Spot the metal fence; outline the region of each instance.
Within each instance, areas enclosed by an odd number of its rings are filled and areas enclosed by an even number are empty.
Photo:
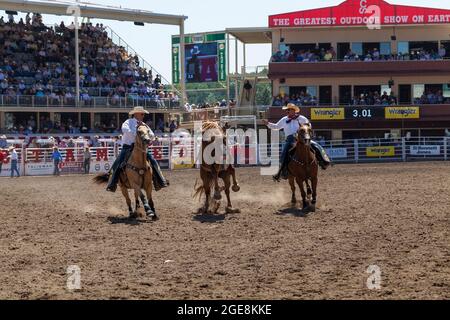
[[[419,161],[448,161],[450,153],[450,137],[423,137],[419,138],[368,139],[329,141],[322,143],[333,163],[337,164],[344,163],[375,163]],[[174,169],[195,168],[197,149],[192,138],[173,138],[171,139],[160,139],[157,145],[149,147],[155,159],[159,161],[164,169]],[[281,151],[282,144],[276,144],[274,148],[269,144],[246,144],[229,146],[227,152],[233,156],[236,166],[265,166],[279,162],[279,155]],[[51,157],[52,149],[44,148],[37,149],[27,148],[24,144],[21,148],[16,142],[21,174],[30,175],[48,175],[53,173],[53,163]],[[98,173],[108,171],[120,151],[120,145],[110,145],[102,147],[90,149],[92,157],[90,173]],[[83,173],[82,163],[84,159],[82,147],[60,149],[63,159],[63,173],[70,174],[78,174]],[[0,176],[10,176],[10,163],[7,159],[3,164],[3,169]],[[1,151],[8,157],[8,150]]]

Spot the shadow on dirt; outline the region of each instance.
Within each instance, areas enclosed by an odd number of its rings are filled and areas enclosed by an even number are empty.
[[[314,213],[313,211],[309,209],[305,209],[305,210],[300,209],[300,205],[293,206],[289,204],[290,205],[285,205],[283,209],[281,209],[274,213],[275,215],[284,216],[288,215],[302,218],[306,218],[310,214]]]
[[[224,214],[217,215],[207,214],[198,214],[194,216],[193,220],[198,222],[205,223],[222,223],[225,221],[226,217],[226,215]]]
[[[151,220],[145,219],[132,219],[128,217],[120,217],[114,216],[116,217],[110,216],[112,217],[108,217],[108,221],[113,225],[120,224],[132,226],[138,226],[144,224],[148,224],[152,222]]]

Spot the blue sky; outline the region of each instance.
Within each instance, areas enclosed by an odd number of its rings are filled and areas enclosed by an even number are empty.
[[[258,0],[254,1],[232,0],[166,0],[162,1],[114,0],[85,0],[91,2],[106,5],[122,6],[128,8],[148,10],[158,13],[177,14],[183,14],[189,17],[186,23],[186,33],[195,33],[205,31],[216,31],[234,27],[267,27],[268,15],[317,8],[339,4],[344,0],[327,0],[303,1],[281,0]],[[178,33],[178,28],[170,26],[150,25],[143,27],[138,27],[129,22],[100,21],[108,25],[132,47],[161,73],[171,81],[171,35]],[[247,66],[267,65],[270,55],[270,45],[252,45],[247,47]],[[390,3],[450,9],[450,0],[391,0]],[[62,17],[45,16],[45,22],[52,23],[61,21]],[[68,17],[62,19],[67,22],[72,20]]]

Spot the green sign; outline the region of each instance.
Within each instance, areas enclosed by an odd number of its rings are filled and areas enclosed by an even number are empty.
[[[179,84],[180,82],[180,55],[179,53],[180,49],[179,45],[173,45],[172,48],[172,71],[173,69],[172,79],[174,84]]]
[[[218,43],[218,53],[219,77],[219,81],[226,81],[227,77],[227,72],[226,53],[226,43],[223,41],[219,42]]]

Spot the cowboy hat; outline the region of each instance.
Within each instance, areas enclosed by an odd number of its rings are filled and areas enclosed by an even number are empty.
[[[300,111],[300,108],[294,104],[290,103],[287,106],[283,107],[283,110],[293,110],[297,113],[301,112]]]
[[[1,137],[0,135],[0,139],[6,139],[8,138],[4,135],[2,135]]]
[[[138,113],[149,114],[148,110],[147,112],[143,107],[135,107],[134,109],[129,112],[130,117],[131,116]]]
[[[10,151],[15,150],[15,147],[13,146],[11,146],[7,149]]]

